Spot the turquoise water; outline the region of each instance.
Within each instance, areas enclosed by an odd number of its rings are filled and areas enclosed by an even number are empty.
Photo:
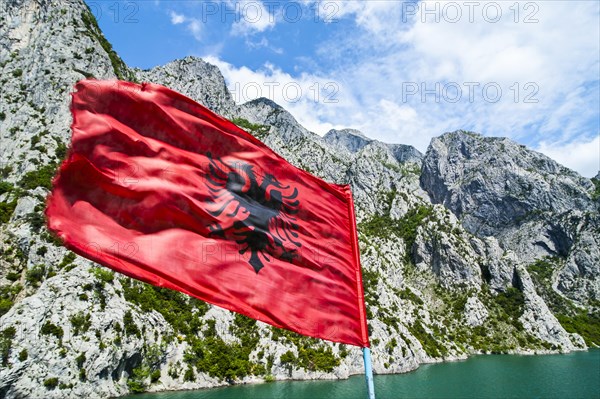
[[[477,356],[461,362],[424,365],[414,372],[406,374],[375,376],[375,387],[377,399],[396,398],[471,398],[475,399],[496,398],[515,398],[600,399],[600,349],[590,351],[559,355],[530,356],[502,355]],[[223,399],[227,398],[338,399],[366,398],[364,376],[353,376],[347,380],[337,381],[298,381],[239,386],[192,391],[134,395],[127,398],[138,399]]]

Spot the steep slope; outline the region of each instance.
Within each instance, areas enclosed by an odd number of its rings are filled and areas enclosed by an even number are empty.
[[[470,132],[458,131],[433,139],[424,160],[422,180],[423,185],[436,203],[442,203],[462,218],[464,225],[472,232],[481,235],[494,235],[514,226],[516,222],[526,220],[544,211],[559,214],[576,209],[583,211],[597,211],[597,204],[592,201],[591,195],[594,187],[591,181],[564,167],[542,154],[530,150],[506,138],[485,137]]]
[[[343,151],[346,150],[352,153],[355,153],[373,141],[365,136],[360,131],[353,129],[348,129],[338,130],[332,129],[323,137],[324,141],[339,151]]]
[[[553,283],[565,296],[584,304],[600,299],[600,251],[599,240],[600,220],[598,216],[599,203],[594,197],[595,187],[592,181],[581,176],[539,153],[530,150],[506,138],[491,138],[472,133],[459,131],[433,139],[424,160],[421,180],[422,186],[430,195],[433,202],[443,204],[455,213],[469,231],[481,237],[492,235],[499,238],[502,248],[513,250],[525,264],[547,257],[555,258]]]
[[[518,257],[508,251],[502,250],[495,239],[489,238],[482,240],[463,230],[456,218],[442,208],[431,208],[427,194],[419,187],[420,157],[412,157],[406,162],[398,162],[393,146],[368,139],[359,132],[350,130],[331,132],[323,138],[305,130],[285,110],[268,100],[260,99],[241,106],[241,115],[250,119],[237,118],[238,123],[247,128],[293,163],[330,181],[352,184],[357,207],[363,254],[370,254],[373,249],[380,255],[377,249],[381,244],[369,245],[373,239],[383,241],[395,249],[388,255],[390,264],[378,256],[370,260],[376,264],[386,263],[381,270],[373,270],[376,276],[385,281],[390,268],[400,267],[392,273],[394,284],[386,289],[402,288],[408,282],[398,276],[409,273],[411,264],[416,264],[419,272],[411,283],[420,287],[423,279],[459,291],[466,286],[478,291],[489,288],[502,292],[514,285],[524,291],[524,312],[534,314],[538,321],[530,325],[531,332],[535,331],[535,336],[565,349],[574,347],[568,335],[548,309],[538,305],[544,302],[535,290],[524,289],[520,281],[529,279],[527,271],[519,267]],[[400,319],[410,324],[415,321],[405,313]],[[431,222],[419,227],[415,221],[422,222],[426,220]],[[402,225],[415,223],[412,230]],[[363,265],[369,269],[371,265],[368,259]],[[575,347],[583,344],[575,337]],[[406,302],[391,305],[406,305]],[[184,86],[176,89],[185,91]]]
[[[175,85],[181,87],[182,92],[193,93],[196,100],[217,113],[226,117],[232,117],[238,112],[231,95],[226,87],[224,78],[217,67],[197,58],[191,57],[185,57],[187,58],[145,71],[136,69],[134,71],[139,81],[150,82],[161,80],[164,86],[171,87]],[[181,81],[181,76],[188,76],[188,79]]]
[[[323,137],[324,141],[339,152],[346,151],[346,150],[352,153],[356,153],[367,145],[377,141],[364,136],[360,131],[353,129],[348,129],[338,130],[332,129]],[[389,148],[398,162],[402,163],[409,162],[420,163],[423,157],[423,155],[415,148],[409,145],[395,144],[388,144],[382,143]]]
[[[62,248],[44,228],[43,209],[51,178],[59,162],[66,154],[70,133],[69,94],[75,82],[86,77],[109,78],[133,78],[132,74],[114,52],[100,31],[93,16],[82,1],[11,0],[1,2],[0,65],[2,69],[2,92],[0,120],[2,189],[0,196],[0,238],[1,334],[2,360],[0,372],[0,397],[92,397],[118,395],[127,392],[126,378],[141,361],[141,354],[154,347],[161,336],[169,332],[169,324],[150,313],[131,313],[129,303],[115,293],[119,286],[112,274],[96,268]],[[147,337],[136,334],[122,340],[132,322],[161,334]]]
[[[0,3],[0,62],[3,86],[0,105],[0,174],[0,396],[58,398],[115,396],[131,392],[194,388],[277,379],[343,378],[363,371],[360,349],[313,340],[267,326],[175,293],[145,285],[113,273],[67,251],[45,230],[42,212],[52,176],[59,160],[65,156],[70,133],[69,92],[76,81],[88,76],[146,81],[164,84],[219,112],[255,135],[294,164],[335,183],[351,183],[356,201],[368,312],[376,374],[414,370],[421,363],[463,358],[473,353],[569,351],[587,346],[573,331],[581,331],[589,344],[600,341],[585,328],[593,324],[553,288],[591,303],[591,290],[578,288],[581,281],[597,282],[598,271],[584,269],[592,278],[579,279],[580,264],[593,262],[598,234],[588,219],[555,219],[559,228],[577,235],[566,260],[545,259],[523,263],[521,247],[508,240],[518,234],[544,241],[544,232],[516,227],[509,237],[501,228],[496,237],[482,235],[461,217],[461,212],[432,193],[441,185],[451,187],[455,182],[445,174],[431,184],[423,183],[436,174],[430,155],[440,138],[433,141],[421,167],[422,155],[409,146],[391,145],[372,140],[355,131],[339,131],[322,138],[304,129],[286,110],[269,100],[260,99],[236,106],[217,68],[193,56],[147,71],[129,70],[111,49],[82,0],[11,0]],[[558,167],[557,172],[569,174],[572,184],[556,195],[565,206],[584,199],[585,180]],[[478,162],[494,150],[509,165],[522,161],[505,155],[499,147],[473,154],[469,162]],[[499,164],[488,173],[509,173]],[[573,273],[574,279],[556,278],[558,273]],[[547,179],[560,179],[549,169]],[[586,217],[598,217],[593,208]]]

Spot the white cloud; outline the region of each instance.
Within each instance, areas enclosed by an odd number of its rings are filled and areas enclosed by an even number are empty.
[[[196,40],[201,41],[202,39],[202,25],[200,20],[177,13],[173,11],[169,11],[171,24],[176,25],[185,24],[187,30],[193,35]]]
[[[421,149],[426,148],[429,143],[430,139],[419,134],[424,128],[424,118],[411,106],[405,104],[401,104],[385,99],[381,99],[376,106],[369,109],[363,118],[364,123],[356,126],[369,137],[378,137],[388,142],[399,143],[409,143]]]
[[[238,68],[213,56],[203,56],[206,61],[219,67],[236,102],[243,103],[261,97],[269,98],[282,106],[287,110],[305,127],[309,130],[322,135],[334,127],[343,127],[343,125],[335,125],[329,121],[334,119],[330,113],[331,109],[337,105],[337,94],[340,90],[341,84],[322,76],[304,74],[293,76],[272,65],[267,63],[259,70],[252,70],[246,67]]]
[[[179,14],[173,11],[170,11],[171,23],[175,25],[181,24],[181,23],[185,22],[185,16],[181,14]]]
[[[266,48],[270,50],[276,54],[283,54],[284,52],[283,48],[272,46],[269,41],[266,37],[263,37],[258,41],[248,38],[246,38],[245,43],[247,47],[253,49]]]
[[[202,26],[199,20],[195,19],[191,19],[188,23],[187,28],[192,34],[194,36],[196,40],[200,41],[202,37]]]
[[[471,2],[474,8],[470,14],[465,2],[448,2],[426,1],[417,3],[384,2],[340,3],[340,15],[353,18],[359,28],[321,44],[319,55],[325,59],[325,64],[342,65],[336,70],[329,70],[330,75],[349,83],[348,91],[354,95],[356,107],[338,107],[335,122],[352,124],[363,129],[364,133],[385,141],[408,143],[424,150],[430,138],[455,129],[471,129],[487,135],[506,136],[535,147],[544,139],[568,143],[597,132],[599,85],[599,3],[582,1],[524,2]],[[462,101],[452,102],[452,89],[458,86],[462,91]],[[410,108],[413,117],[401,119],[401,109]],[[450,3],[460,6],[460,17],[449,8]],[[407,97],[407,87],[418,87],[416,94]],[[493,23],[497,5],[501,6],[501,16]],[[497,102],[492,101],[497,87],[502,91]]]
[[[276,23],[276,18],[261,1],[255,0],[241,0],[243,1],[228,2],[234,9],[237,15],[236,21],[233,23],[231,31],[233,35],[248,35],[259,32],[263,32],[268,29],[274,27]]]
[[[575,140],[565,144],[541,142],[537,150],[541,152],[569,168],[577,171],[586,177],[594,177],[600,170],[600,135],[591,139]]]
[[[394,1],[320,1],[317,6],[320,18],[331,24],[335,33],[319,45],[316,62],[307,64],[312,72],[291,74],[271,65],[255,70],[234,66],[214,57],[206,59],[221,68],[229,85],[236,92],[238,103],[263,95],[286,107],[305,127],[321,135],[331,128],[351,127],[361,129],[366,135],[386,142],[412,144],[423,152],[432,137],[458,129],[470,129],[487,135],[506,136],[536,148],[589,177],[598,167],[598,142],[580,139],[597,133],[599,85],[598,71],[600,3],[583,1],[519,2],[517,15],[514,2],[477,2],[471,16],[464,3],[453,3],[462,6],[460,20],[449,22],[455,17],[445,2],[419,2],[417,11],[415,5]],[[272,14],[261,14],[262,22],[253,26],[238,24],[236,34],[247,35],[273,28]],[[496,22],[490,22],[491,10],[484,14],[487,4],[501,4],[503,16]],[[352,17],[355,27],[335,30],[333,22]],[[324,102],[327,82],[336,90],[335,102]],[[294,85],[301,88],[302,95],[291,102],[289,96]],[[461,101],[451,101],[456,88],[460,89]],[[440,10],[437,15],[423,13],[425,6],[430,10]],[[407,89],[416,85],[418,92],[407,96]],[[537,23],[525,23],[526,17],[537,19]],[[497,101],[492,101],[498,87],[501,91]],[[289,89],[287,99],[283,90],[287,84]],[[260,92],[250,90],[256,83]],[[269,45],[265,39],[256,45]],[[314,102],[316,91],[321,98]]]
[[[316,17],[328,23],[334,23],[344,18],[351,17],[355,18],[356,24],[370,32],[380,35],[394,25],[393,21],[399,21],[401,16],[402,6],[402,1],[374,0],[365,1],[349,0],[339,0],[335,1],[329,0],[319,0],[308,6],[314,12]]]

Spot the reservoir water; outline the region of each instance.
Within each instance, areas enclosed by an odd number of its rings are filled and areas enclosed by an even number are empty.
[[[518,398],[600,399],[600,350],[596,349],[591,351],[557,355],[522,356],[518,355],[489,355],[473,357],[465,361],[423,365],[416,371],[405,374],[375,376],[375,387],[377,399],[414,398],[432,399],[437,398],[485,399]],[[364,376],[352,376],[349,380],[323,381],[286,381],[252,385],[243,385],[192,391],[134,395],[127,397],[133,399],[204,399],[247,398],[266,399],[270,398],[293,399],[339,399],[366,398]]]

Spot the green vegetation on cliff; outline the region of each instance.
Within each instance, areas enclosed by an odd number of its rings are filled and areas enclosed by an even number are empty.
[[[536,290],[540,296],[544,299],[553,313],[567,332],[576,333],[582,336],[588,346],[600,346],[600,309],[592,307],[588,310],[578,307],[570,300],[553,289],[552,284],[553,273],[560,268],[562,260],[557,257],[546,257],[535,262],[527,267],[535,284]]]
[[[271,126],[257,124],[253,124],[246,119],[237,117],[231,120],[234,124],[251,134],[255,137],[260,140],[264,140],[264,139],[268,134]]]
[[[115,74],[119,79],[132,81],[137,83],[135,76],[126,65],[114,50],[112,46],[104,36],[98,25],[96,18],[88,8],[81,13],[81,19],[86,29],[83,33],[97,41],[109,57]]]

